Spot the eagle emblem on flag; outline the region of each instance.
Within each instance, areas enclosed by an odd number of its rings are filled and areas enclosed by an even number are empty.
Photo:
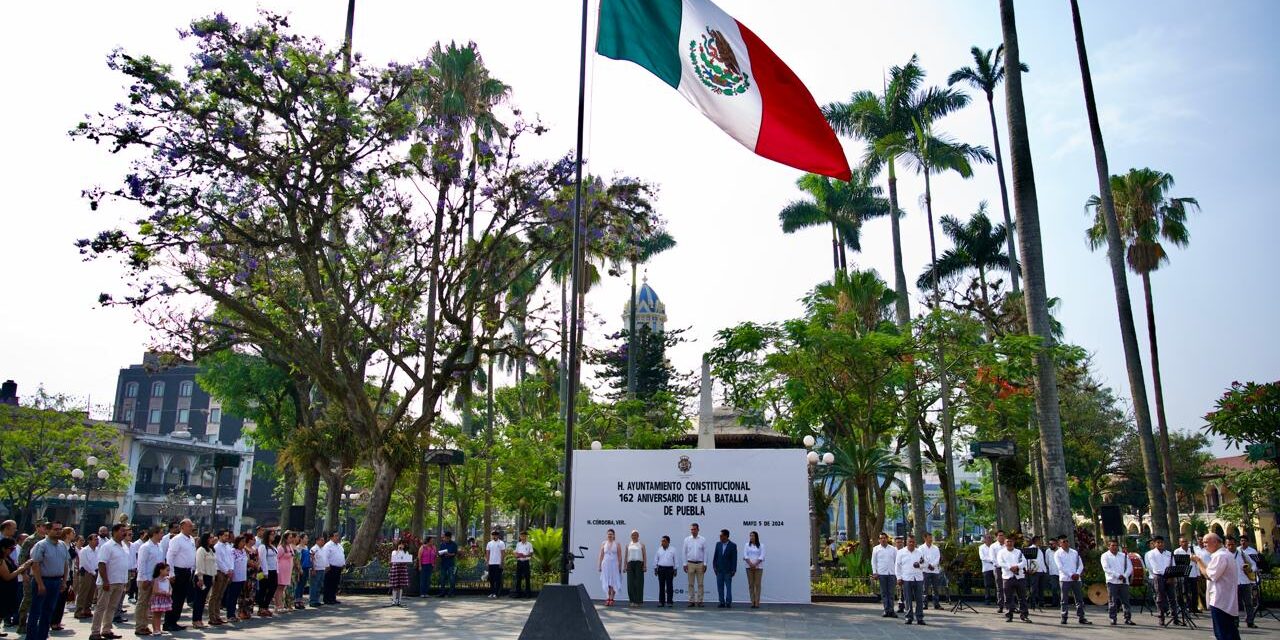
[[[729,96],[742,94],[750,88],[750,78],[741,70],[738,60],[728,39],[718,30],[708,27],[700,40],[692,40],[689,44],[689,56],[694,70],[701,83],[717,94]]]

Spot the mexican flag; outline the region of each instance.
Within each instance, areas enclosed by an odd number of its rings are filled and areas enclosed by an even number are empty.
[[[690,102],[728,134],[759,155],[802,170],[847,181],[852,173],[840,144],[809,91],[799,79],[753,32],[708,0],[600,0],[597,52],[605,57],[636,62],[685,96]]]

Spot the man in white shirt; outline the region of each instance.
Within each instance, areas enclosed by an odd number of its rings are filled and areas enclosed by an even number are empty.
[[[983,576],[984,596],[984,605],[991,604],[992,593],[996,591],[997,577],[994,571],[994,565],[992,561],[993,551],[991,548],[993,541],[991,534],[983,534],[981,542],[978,543],[978,557],[980,561],[980,568]]]
[[[1016,548],[1014,538],[1005,538],[1005,548],[997,552],[994,564],[1000,567],[1003,587],[1004,608],[1007,623],[1012,621],[1016,605],[1022,621],[1030,623],[1026,591],[1026,580],[1027,560],[1021,550]]]
[[[923,586],[924,590],[924,600],[926,608],[931,595],[932,596],[934,610],[940,610],[940,593],[942,589],[941,558],[941,550],[933,544],[933,535],[927,531],[923,535],[924,543],[920,547],[923,557],[924,563],[922,567],[924,580]]]
[[[1159,622],[1163,627],[1166,623],[1165,618],[1170,608],[1170,602],[1172,594],[1172,587],[1171,580],[1166,577],[1166,572],[1173,562],[1172,555],[1165,547],[1165,539],[1158,535],[1152,538],[1152,548],[1148,550],[1144,557],[1147,572],[1151,575],[1151,581],[1155,588],[1155,599],[1158,612]],[[1177,614],[1177,610],[1174,606],[1174,624],[1180,624]]]
[[[514,585],[514,598],[524,598],[531,597],[531,560],[533,553],[533,547],[529,541],[527,532],[522,531],[514,549],[516,571]]]
[[[1005,597],[1004,590],[1005,582],[1003,578],[1003,568],[999,565],[998,560],[1000,552],[1004,550],[1006,545],[1006,533],[1002,530],[997,530],[995,539],[989,546],[989,556],[991,560],[996,586],[996,600],[998,608],[998,614],[1004,613],[1005,609]]]
[[[491,534],[491,539],[486,545],[487,570],[490,589],[489,598],[495,599],[500,597],[502,585],[503,562],[507,544],[501,538],[501,532],[495,529]]]
[[[324,549],[325,538],[318,535],[315,543],[311,549],[312,569],[308,577],[309,607],[316,608],[323,605],[322,598],[325,578],[327,574],[328,563]]]
[[[164,535],[161,527],[156,526],[149,530],[147,539],[143,540],[138,549],[136,571],[138,586],[138,595],[135,610],[135,635],[148,635],[152,633],[149,624],[151,620],[150,600],[154,567],[165,560],[161,548],[161,542]]]
[[[897,551],[895,558],[895,573],[899,584],[903,590],[903,598],[906,607],[905,612],[906,624],[912,624],[914,611],[915,622],[920,625],[924,625],[923,614],[924,607],[923,588],[925,558],[922,550],[916,546],[914,536],[908,534],[904,548]]]
[[[136,603],[137,594],[137,578],[136,574],[137,558],[138,549],[142,541],[134,541],[134,532],[132,528],[126,528],[125,536],[122,545],[128,554],[129,558],[129,581],[126,592],[127,598],[130,604]]]
[[[1111,625],[1117,625],[1117,613],[1119,608],[1123,607],[1124,621],[1125,625],[1134,625],[1131,618],[1129,584],[1132,574],[1133,566],[1127,554],[1120,550],[1117,541],[1113,539],[1108,544],[1108,550],[1101,555],[1100,561],[1106,580],[1109,598],[1108,611]]]
[[[84,619],[93,617],[91,610],[93,602],[93,595],[96,587],[98,567],[97,551],[100,541],[96,534],[89,534],[85,540],[85,546],[80,548],[77,558],[79,565],[76,576],[75,607],[74,617],[78,619]]]
[[[1238,583],[1240,568],[1234,554],[1222,546],[1220,537],[1213,533],[1209,533],[1203,537],[1204,548],[1211,554],[1210,561],[1206,562],[1197,554],[1192,559],[1207,580],[1207,589],[1206,600],[1213,626],[1214,636],[1217,640],[1240,640],[1238,625],[1239,606],[1238,599]]]
[[[1039,550],[1039,558],[1044,575],[1042,580],[1049,595],[1046,602],[1051,606],[1055,606],[1060,595],[1060,584],[1055,554],[1057,546],[1055,539],[1044,540],[1041,536],[1035,536],[1034,543]]]
[[[1231,553],[1239,567],[1238,578],[1238,603],[1248,628],[1255,628],[1256,605],[1254,598],[1255,577],[1257,573],[1257,565],[1250,548],[1242,544],[1238,545],[1236,537],[1228,536],[1226,544],[1227,551]],[[1244,542],[1248,538],[1242,537],[1240,541]]]
[[[704,579],[706,568],[706,539],[699,535],[700,528],[696,522],[690,526],[690,535],[685,538],[683,545],[683,566],[688,579],[688,607],[702,607],[704,594]]]
[[[341,538],[339,533],[335,532],[330,535],[329,542],[325,543],[324,552],[327,565],[324,587],[324,604],[340,604],[337,597],[342,572],[345,565],[345,553],[341,545]]]
[[[122,545],[127,525],[117,523],[110,528],[110,540],[100,545],[95,555],[98,566],[97,572],[99,587],[97,607],[94,612],[91,628],[90,640],[100,640],[120,637],[113,634],[113,618],[122,600],[128,579],[129,563],[129,555]]]
[[[1199,612],[1199,595],[1202,590],[1203,579],[1198,566],[1194,561],[1189,560],[1190,574],[1183,582],[1184,586],[1183,592],[1184,604],[1188,612],[1195,613]],[[1191,547],[1186,537],[1180,537],[1178,545],[1171,553],[1175,556],[1196,556],[1196,548]]]
[[[1082,578],[1085,569],[1082,558],[1078,552],[1070,547],[1070,539],[1064,535],[1058,538],[1058,548],[1048,555],[1053,557],[1060,589],[1061,624],[1067,624],[1068,614],[1068,594],[1073,595],[1075,599],[1077,616],[1079,624],[1086,625],[1093,624],[1085,618],[1083,583]]]
[[[894,611],[894,598],[896,579],[896,559],[897,549],[889,544],[889,536],[882,531],[879,535],[879,544],[873,547],[871,558],[871,567],[872,577],[878,581],[880,589],[880,595],[884,610],[882,617],[891,618],[897,617]]]
[[[673,608],[674,604],[673,596],[674,592],[673,586],[676,573],[676,556],[675,551],[670,545],[670,537],[665,535],[661,539],[660,545],[655,554],[655,574],[658,580],[659,607]]]
[[[1043,593],[1047,585],[1047,562],[1041,547],[1042,539],[1038,534],[1031,538],[1031,545],[1022,550],[1027,561],[1027,568],[1025,576],[1025,581],[1027,588],[1029,606],[1040,610],[1043,599]]]
[[[229,530],[224,529],[218,532],[218,541],[214,545],[214,557],[217,571],[209,598],[211,619],[209,623],[218,627],[226,622],[222,616],[223,608],[218,605],[222,602],[227,586],[230,582],[234,571],[234,558],[233,551],[234,547],[231,541],[231,534]]]
[[[195,564],[195,542],[193,537],[194,525],[190,519],[184,519],[179,524],[179,532],[171,537],[165,556],[171,572],[172,596],[172,609],[165,614],[163,630],[172,632],[185,630],[184,626],[178,624],[192,584]]]

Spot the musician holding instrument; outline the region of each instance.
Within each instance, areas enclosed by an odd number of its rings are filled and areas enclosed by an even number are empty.
[[[1257,607],[1254,598],[1254,590],[1257,579],[1257,566],[1253,551],[1247,544],[1247,537],[1242,537],[1240,542],[1245,543],[1238,545],[1236,537],[1228,536],[1226,546],[1227,550],[1231,553],[1239,566],[1238,579],[1238,599],[1240,607],[1243,611],[1247,628],[1256,628],[1255,619]]]
[[[1058,548],[1052,554],[1056,565],[1060,590],[1061,624],[1066,625],[1068,618],[1068,594],[1074,595],[1076,603],[1076,610],[1079,624],[1086,625],[1093,624],[1085,618],[1083,583],[1084,565],[1080,554],[1075,550],[1071,548],[1068,536],[1063,535],[1058,538]]]
[[[1165,539],[1157,534],[1152,540],[1153,548],[1147,551],[1144,559],[1147,570],[1151,575],[1151,581],[1155,590],[1155,597],[1158,613],[1159,623],[1164,627],[1166,614],[1173,608],[1173,620],[1175,625],[1181,625],[1176,606],[1172,607],[1170,602],[1173,590],[1172,579],[1165,576],[1166,572],[1173,563],[1172,553],[1165,549]]]
[[[1216,640],[1241,640],[1238,625],[1238,582],[1241,569],[1234,553],[1223,547],[1220,539],[1216,534],[1210,533],[1203,537],[1204,546],[1211,554],[1210,562],[1206,562],[1198,555],[1193,555],[1192,560],[1208,581],[1206,601],[1210,612]]]
[[[1130,602],[1129,586],[1133,571],[1133,566],[1127,554],[1121,551],[1117,541],[1113,539],[1108,544],[1108,550],[1101,555],[1101,564],[1106,580],[1109,598],[1108,613],[1112,626],[1116,625],[1118,609],[1123,606],[1124,624],[1133,626]]]

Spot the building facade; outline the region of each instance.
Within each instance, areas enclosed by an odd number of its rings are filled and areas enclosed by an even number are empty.
[[[145,526],[189,516],[203,525],[239,529],[279,522],[279,506],[274,494],[275,484],[270,474],[261,472],[275,467],[275,452],[257,449],[246,436],[254,423],[223,412],[220,402],[203,390],[195,379],[200,369],[189,362],[166,363],[156,354],[146,353],[141,364],[132,365],[119,371],[112,419],[122,425],[123,438],[122,453],[129,467],[132,483],[121,498],[120,510],[136,525]]]
[[[637,331],[642,327],[646,326],[655,333],[663,332],[667,318],[665,304],[658,297],[655,291],[648,285],[646,276],[636,295],[636,323]],[[629,327],[632,301],[628,301],[624,306],[622,318],[624,328]]]

